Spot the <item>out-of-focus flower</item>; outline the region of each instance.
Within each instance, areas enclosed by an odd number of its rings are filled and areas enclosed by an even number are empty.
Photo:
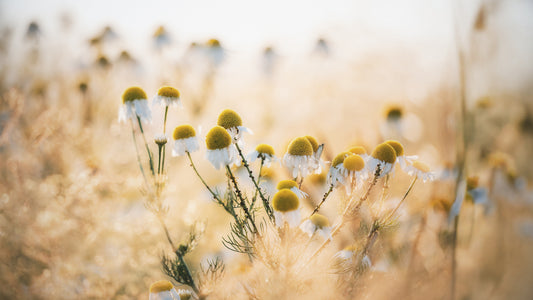
[[[281,189],[273,196],[272,205],[274,210],[274,214],[276,226],[281,227],[286,223],[291,227],[297,227],[299,224],[301,219],[301,215],[299,207],[300,203],[298,197],[295,193],[288,189]]]
[[[322,169],[325,167],[325,163],[320,159],[323,149],[324,144],[320,145],[318,142],[313,136],[308,135],[304,137],[310,142],[310,143],[313,149],[313,159],[314,157],[316,163],[314,167],[312,167],[311,172],[315,174],[319,174],[322,173]]]
[[[153,35],[154,43],[157,48],[161,48],[171,43],[171,40],[168,32],[165,28],[165,27],[161,25],[156,30]]]
[[[326,239],[332,239],[330,222],[329,222],[328,218],[320,214],[316,213],[309,218],[300,225],[300,229],[306,233],[311,237],[316,233],[320,234],[322,236]]]
[[[240,146],[245,143],[242,138],[242,133],[245,132],[252,134],[254,133],[246,127],[242,126],[242,120],[239,114],[234,111],[230,109],[225,109],[220,113],[218,117],[217,124],[218,125],[226,129],[232,137],[232,141]]]
[[[403,126],[404,112],[402,106],[394,104],[392,104],[385,107],[384,112],[385,121],[381,124],[380,129],[382,136],[386,138],[400,137],[403,136]]]
[[[414,162],[406,167],[406,171],[410,176],[414,176],[418,178],[422,179],[423,182],[436,180],[435,179],[436,177],[435,173],[430,171],[430,167],[426,164],[420,161],[414,161]]]
[[[172,283],[166,280],[162,280],[155,282],[150,286],[149,295],[149,300],[181,300],[180,296],[172,284]]]
[[[240,165],[240,161],[238,157],[236,149],[232,142],[232,138],[226,129],[220,126],[214,126],[208,133],[206,137],[206,141],[207,151],[206,155],[207,159],[211,162],[216,169],[233,164]]]
[[[123,105],[119,109],[119,122],[125,122],[129,119],[135,120],[138,116],[143,122],[151,122],[151,112],[149,108],[146,94],[142,88],[138,87],[130,87],[123,93],[122,98]]]
[[[358,155],[354,154],[346,157],[343,162],[343,166],[341,170],[345,179],[345,183],[346,191],[350,195],[354,188],[358,188],[362,184],[363,180],[367,178],[367,173],[365,167],[365,162],[363,158]]]
[[[164,86],[160,88],[159,89],[156,96],[154,96],[152,104],[153,105],[171,106],[176,107],[181,106],[180,96],[180,92],[176,89],[172,87],[168,86]]]
[[[180,125],[175,128],[173,132],[173,139],[175,140],[173,149],[172,154],[174,156],[181,156],[186,154],[186,152],[192,153],[198,151],[199,147],[199,144],[195,129],[190,125]]]
[[[343,168],[344,170],[343,163],[345,159],[345,158],[351,155],[355,155],[353,153],[346,151],[348,152],[343,152],[339,154],[333,159],[332,164],[329,170],[327,177],[328,184],[332,184],[336,187],[341,184],[345,184],[345,178]]]
[[[259,158],[263,160],[264,164],[264,166],[268,167],[270,166],[272,161],[276,162],[280,160],[274,155],[274,148],[271,146],[267,144],[259,144],[248,156],[249,162],[253,162]]]
[[[293,180],[282,180],[277,184],[276,188],[277,190],[288,189],[290,190],[297,195],[299,199],[303,198],[308,197],[308,194],[302,191],[298,188],[298,184]]]
[[[314,156],[313,148],[309,140],[305,137],[300,137],[293,139],[289,145],[287,153],[284,155],[283,162],[286,167],[288,167],[291,172],[293,177],[295,178],[299,175],[304,177],[311,173],[317,169],[317,162]]]

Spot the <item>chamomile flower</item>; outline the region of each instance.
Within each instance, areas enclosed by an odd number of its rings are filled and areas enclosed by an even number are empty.
[[[177,292],[179,295],[181,300],[186,300],[193,299],[193,292],[189,290],[185,289],[178,289]]]
[[[180,300],[180,296],[179,295],[172,284],[172,283],[166,280],[159,280],[161,281],[154,282],[150,287],[149,292],[150,292],[149,296],[149,300]]]
[[[347,261],[345,262],[351,261],[354,256],[355,253],[358,249],[359,248],[355,245],[349,245],[342,249],[344,250],[338,251],[335,255],[335,257],[343,261]]]
[[[396,152],[393,147],[386,143],[382,143],[375,148],[367,162],[368,170],[373,174],[375,174],[379,167],[378,178],[379,178],[393,171],[396,160],[397,159]]]
[[[400,166],[404,172],[408,172],[409,169],[408,166],[418,159],[418,156],[406,156],[405,153],[403,145],[399,142],[395,140],[389,140],[384,142],[386,143],[393,147],[396,153],[397,158],[396,161]]]
[[[225,51],[220,42],[218,39],[212,38],[207,41],[205,45],[205,52],[210,62],[214,67],[218,67],[224,60],[225,56]]]
[[[293,180],[282,180],[277,184],[276,188],[277,190],[288,189],[290,190],[298,196],[298,198],[302,199],[303,198],[308,197],[308,194],[302,191],[298,188],[298,184]]]
[[[242,126],[242,120],[239,114],[234,111],[230,109],[225,109],[220,113],[218,117],[217,124],[218,125],[226,129],[232,137],[232,141],[240,146],[244,143],[242,139],[242,133],[245,132],[252,134],[254,133],[246,127]]]
[[[317,169],[317,162],[314,156],[313,148],[309,140],[305,137],[299,137],[294,139],[293,139],[289,145],[287,153],[283,156],[283,164],[288,167],[292,175],[295,179],[299,175],[304,177],[312,173]]]
[[[353,154],[346,157],[343,161],[341,171],[346,181],[345,183],[346,191],[350,195],[354,188],[358,188],[366,177],[367,177],[367,173],[365,171],[365,163],[364,159],[360,156],[355,154]]]
[[[267,144],[259,144],[248,156],[248,158],[250,162],[251,163],[258,159],[259,158],[263,160],[264,164],[264,166],[269,167],[270,167],[272,161],[276,162],[280,160],[274,155],[274,151],[273,147]]]
[[[199,147],[199,144],[195,129],[190,125],[180,125],[174,129],[173,134],[173,139],[175,140],[173,149],[172,154],[174,156],[180,156],[184,155],[188,152],[190,153],[198,151]]]
[[[159,134],[154,137],[154,141],[157,145],[161,146],[165,145],[168,141],[168,139],[166,135],[162,133],[160,134]]]
[[[232,138],[228,132],[223,127],[219,126],[215,126],[207,133],[206,140],[207,151],[206,155],[207,159],[211,162],[216,169],[220,169],[222,167],[233,164],[240,165],[240,161],[238,158],[237,152],[235,147],[232,143]]]
[[[326,239],[332,239],[331,230],[331,226],[328,218],[320,214],[316,213],[309,218],[300,225],[300,229],[306,233],[311,237],[316,233],[320,234],[322,236]]]
[[[180,94],[180,92],[176,89],[172,87],[168,86],[164,86],[158,89],[157,95],[153,97],[152,105],[159,105],[166,106],[181,107]]]
[[[387,106],[384,110],[385,122],[381,124],[380,129],[382,136],[389,138],[398,137],[403,136],[403,126],[404,112],[402,106],[392,104]]]
[[[406,167],[407,173],[411,176],[415,176],[418,178],[422,179],[423,182],[435,180],[436,176],[434,172],[431,172],[429,166],[422,162],[418,161],[414,161],[414,162]]]
[[[325,168],[325,164],[320,158],[321,155],[323,150],[323,145],[319,145],[317,141],[313,136],[308,135],[304,137],[310,142],[310,143],[313,149],[313,159],[314,157],[316,163],[314,167],[313,167],[311,171],[315,174],[319,174],[322,173],[322,169]]]
[[[142,88],[138,87],[130,87],[123,93],[122,98],[123,105],[119,109],[119,122],[125,122],[129,119],[135,120],[136,118],[140,118],[144,122],[151,122],[151,112],[149,108],[146,94]]]
[[[298,197],[295,193],[288,189],[280,189],[273,197],[272,204],[274,211],[275,222],[277,227],[283,227],[286,222],[290,227],[295,227],[299,225],[301,218],[301,213],[299,208],[300,204]]]
[[[353,155],[351,152],[343,152],[339,154],[333,159],[333,160],[327,176],[327,180],[328,184],[332,184],[336,187],[341,184],[345,184],[345,177],[343,169],[343,163],[346,157]]]

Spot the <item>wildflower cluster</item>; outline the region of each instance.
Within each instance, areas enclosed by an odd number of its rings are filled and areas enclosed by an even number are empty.
[[[185,123],[174,128],[172,136],[174,140],[173,156],[187,156],[194,173],[211,195],[215,203],[231,216],[231,233],[222,239],[223,246],[233,251],[246,254],[253,262],[261,262],[275,269],[280,264],[278,252],[271,247],[273,236],[278,235],[281,245],[288,245],[294,234],[306,234],[309,244],[321,237],[322,241],[309,255],[304,254],[303,268],[317,257],[335,238],[344,224],[357,217],[361,206],[366,205],[373,213],[367,239],[352,252],[344,250],[336,256],[344,259],[343,267],[359,271],[368,268],[371,264],[368,254],[378,232],[394,223],[397,211],[407,197],[417,179],[424,181],[434,180],[434,176],[427,165],[417,160],[417,156],[407,156],[401,142],[389,140],[376,146],[369,156],[364,147],[358,146],[351,147],[335,156],[327,174],[328,188],[321,200],[305,218],[306,210],[303,205],[309,196],[304,190],[304,179],[311,174],[321,174],[326,167],[326,163],[320,159],[324,146],[310,135],[293,138],[282,160],[277,158],[273,146],[259,143],[251,153],[245,154],[244,133],[252,134],[251,130],[244,126],[241,116],[233,110],[225,109],[219,114],[216,124],[206,133],[205,142],[201,143],[193,126]],[[155,105],[165,105],[165,112],[162,133],[154,138],[159,151],[157,168],[153,165],[154,159],[149,147],[145,144],[151,172],[154,178],[155,192],[147,197],[147,205],[159,218],[175,254],[175,259],[164,256],[162,262],[166,273],[178,283],[190,286],[199,296],[210,294],[201,283],[206,281],[199,276],[195,278],[183,259],[186,254],[191,251],[197,238],[196,230],[192,230],[188,242],[178,246],[174,245],[162,216],[166,211],[160,199],[166,178],[165,174],[166,118],[169,106],[179,103],[179,92],[171,87],[162,87],[153,101]],[[150,116],[145,92],[135,86],[124,93],[119,121],[135,120],[144,141],[143,122],[149,122]],[[374,204],[385,201],[386,190],[397,165],[407,174],[414,178],[400,202],[392,209],[375,208]],[[197,152],[205,144],[206,158],[213,166],[213,172],[223,171],[227,181],[227,189],[222,191],[208,185],[198,170],[191,154]],[[278,181],[274,194],[261,185],[263,169],[279,163],[285,167],[291,177]],[[339,187],[337,194],[344,197],[345,201],[339,204],[343,211],[332,225],[327,216],[318,212],[329,197]],[[167,294],[172,298],[177,293],[169,282],[158,282],[151,289],[151,295]],[[245,188],[235,170],[242,166],[246,171],[246,175],[255,188],[250,192]],[[370,193],[380,180],[384,181],[380,200],[371,200]],[[210,278],[223,277],[221,262],[211,268],[219,271],[215,277],[211,273]],[[253,170],[251,164],[259,160],[259,171]],[[143,165],[139,156],[139,166],[143,173]],[[131,127],[135,143],[135,127]]]

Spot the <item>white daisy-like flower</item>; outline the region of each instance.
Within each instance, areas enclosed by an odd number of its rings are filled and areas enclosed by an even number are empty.
[[[382,143],[375,148],[370,157],[366,163],[368,171],[372,174],[376,174],[379,166],[379,173],[377,174],[379,178],[384,176],[390,173],[394,170],[394,166],[397,158],[395,149],[387,143]]]
[[[343,165],[344,159],[349,156],[354,154],[350,152],[343,152],[339,154],[333,159],[333,160],[327,176],[327,180],[328,184],[332,185],[335,187],[345,183],[346,178],[345,177],[345,171]]]
[[[298,188],[298,184],[293,180],[282,180],[277,184],[276,188],[277,190],[288,189],[290,190],[297,195],[299,199],[302,199],[308,197],[308,194],[304,192]]]
[[[142,121],[147,123],[151,122],[151,112],[148,103],[146,93],[139,87],[130,87],[124,92],[122,96],[122,100],[123,104],[119,109],[119,122],[125,122],[129,119],[134,120],[138,117]]]
[[[282,189],[275,194],[272,199],[272,206],[274,210],[275,223],[277,227],[283,227],[286,222],[290,227],[296,227],[300,224],[301,218],[301,213],[299,208],[300,204],[298,196],[295,193],[288,189]]]
[[[310,172],[316,174],[321,174],[323,169],[325,168],[325,162],[320,158],[323,151],[324,144],[318,144],[318,141],[312,136],[308,135],[304,137],[309,141],[311,145],[313,150],[313,155],[311,156],[315,159],[315,164],[311,166]]]
[[[207,159],[211,162],[216,169],[220,169],[222,167],[229,166],[233,164],[240,165],[240,160],[236,149],[229,134],[223,127],[219,126],[214,126],[208,133],[206,139],[207,152],[206,155]]]
[[[351,194],[353,191],[353,189],[358,189],[366,178],[367,174],[365,167],[365,161],[360,155],[353,154],[346,157],[343,162],[340,171],[345,179],[346,194]]]
[[[192,299],[193,295],[193,292],[191,290],[183,289],[178,289],[177,292],[182,300],[187,300]]]
[[[172,284],[168,281],[166,280],[162,280],[160,281],[155,282],[150,286],[149,295],[149,300],[179,300],[181,299],[179,295]]]
[[[248,160],[252,163],[259,158],[263,159],[264,166],[269,167],[270,167],[272,161],[273,162],[279,162],[279,158],[278,158],[274,155],[274,151],[273,147],[267,144],[259,144],[248,156]]]
[[[418,161],[414,161],[413,163],[408,165],[405,169],[408,175],[413,176],[420,178],[423,182],[430,181],[434,181],[436,177],[435,173],[430,171],[430,170],[429,166],[422,162]]]
[[[232,141],[240,146],[245,145],[242,137],[244,132],[251,134],[254,134],[249,128],[242,126],[242,120],[239,114],[234,111],[230,109],[226,109],[222,111],[218,117],[217,125],[218,125],[226,129],[230,135],[232,139]]]
[[[305,221],[300,225],[300,229],[311,237],[316,233],[317,233],[326,239],[332,239],[330,222],[329,222],[328,218],[315,212],[310,218]]]
[[[404,172],[408,173],[409,169],[410,171],[412,169],[408,167],[413,164],[412,163],[418,159],[418,156],[414,155],[413,156],[409,156],[405,155],[404,147],[403,146],[399,141],[393,140],[389,140],[384,143],[386,143],[393,147],[396,153],[397,158],[396,161],[400,166]]]
[[[157,105],[178,107],[182,107],[181,101],[180,98],[180,92],[176,89],[172,87],[168,86],[162,86],[158,91],[156,97],[155,95],[152,101],[152,105]]]
[[[335,254],[335,257],[344,261],[351,261],[353,258],[356,251],[357,251],[357,247],[355,245],[352,245],[345,247],[343,250],[339,251]]]
[[[175,141],[172,153],[173,156],[180,156],[184,155],[188,152],[190,153],[198,151],[199,147],[199,144],[195,129],[190,125],[180,125],[174,129],[173,133],[173,137]]]
[[[312,145],[306,137],[299,137],[294,139],[293,139],[289,145],[287,153],[283,156],[283,164],[291,170],[291,174],[295,179],[299,174],[302,178],[314,172],[319,168],[318,164],[314,156],[313,149]]]
[[[219,66],[224,60],[225,56],[225,50],[221,45],[220,40],[212,38],[214,39],[209,39],[206,44],[205,50],[205,54],[212,64],[215,67]]]

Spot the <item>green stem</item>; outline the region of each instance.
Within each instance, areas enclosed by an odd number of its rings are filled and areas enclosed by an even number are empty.
[[[137,118],[138,123],[143,139],[149,158],[149,163],[151,171],[153,176],[155,176],[155,172],[153,163],[153,159],[152,154],[150,150],[145,136],[140,117],[138,115]]]
[[[138,164],[144,179],[147,188],[148,190],[150,186],[149,186],[148,182],[141,160],[140,155],[137,144],[135,134],[133,121],[130,120],[132,131],[132,136],[135,148]]]
[[[167,120],[168,108],[170,107],[166,106],[165,107],[164,119],[163,134],[166,134],[166,124]]]
[[[261,161],[258,175],[257,182],[259,186],[261,179],[262,170],[264,163],[264,159],[265,158],[261,157]],[[252,199],[252,203],[251,204],[250,209],[253,209],[255,203],[257,198],[258,192],[257,188]]]
[[[203,178],[199,173],[193,161],[189,152],[187,151],[186,151],[188,159],[189,159],[190,165],[193,169],[197,176],[201,181],[202,183],[207,189],[211,194],[214,199],[221,205],[225,207],[225,206],[223,202],[220,198],[208,185]]]
[[[254,220],[250,213],[250,212],[247,206],[242,193],[238,186],[236,179],[228,165],[226,165],[226,168],[227,174],[231,181],[235,190],[236,195],[239,200],[239,204],[242,209],[244,212],[246,217],[249,221],[253,228],[254,233],[259,235],[259,232]]]
[[[315,208],[311,214],[310,217],[314,215],[314,214],[318,212],[322,205],[326,200],[329,195],[333,190],[334,188],[334,184],[331,184],[328,190],[324,195],[321,201]]]
[[[237,143],[235,143],[238,153],[241,158],[243,165],[248,172],[248,174],[250,178],[254,184],[256,188],[256,192],[258,192],[261,199],[263,203],[264,208],[271,221],[274,221],[274,216],[273,211],[269,204],[268,200],[263,194],[247,162],[247,161],[244,156],[240,147]]]

